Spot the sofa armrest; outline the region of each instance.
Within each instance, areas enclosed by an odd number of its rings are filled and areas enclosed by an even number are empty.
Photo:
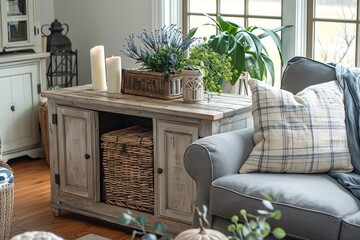
[[[253,141],[253,128],[248,128],[219,134],[206,137],[198,140],[189,145],[184,155],[184,165],[187,172],[196,181],[196,206],[200,207],[203,205],[210,206],[209,201],[211,183],[216,179],[229,174],[234,174],[238,173],[240,168],[250,154],[254,146]],[[197,226],[198,222],[196,216],[192,225]]]

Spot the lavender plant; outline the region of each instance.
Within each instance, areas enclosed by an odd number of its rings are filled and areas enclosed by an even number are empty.
[[[143,32],[138,37],[144,47],[137,46],[135,42],[135,37],[132,35],[125,39],[127,44],[123,46],[125,49],[120,51],[125,55],[136,60],[137,62],[142,64],[142,67],[151,69],[156,72],[171,73],[176,73],[180,62],[187,58],[187,51],[192,43],[197,39],[191,36],[184,37],[180,28],[173,24],[163,27],[159,30],[155,30],[155,32],[148,33],[144,28]]]

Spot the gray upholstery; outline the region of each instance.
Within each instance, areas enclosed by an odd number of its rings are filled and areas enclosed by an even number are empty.
[[[292,239],[360,239],[360,201],[351,195],[351,193],[326,174],[281,174],[257,173],[239,174],[238,171],[240,167],[246,160],[253,148],[253,129],[244,129],[211,136],[197,140],[188,147],[184,156],[185,169],[196,182],[197,193],[195,205],[200,206],[204,204],[209,207],[209,218],[212,228],[219,230],[227,234],[227,227],[230,222],[229,218],[234,214],[238,214],[240,209],[245,209],[249,212],[256,213],[256,210],[262,208],[260,192],[265,192],[273,197],[276,208],[281,210],[283,214],[282,220],[273,223],[284,228],[287,233],[287,238]],[[310,85],[335,80],[335,71],[332,66],[302,57],[297,57],[290,60],[283,76],[282,88],[295,93]],[[198,221],[194,218],[193,226],[198,227]]]
[[[360,212],[358,212],[354,214],[344,218],[342,225],[341,232],[341,240],[347,240],[360,239]]]
[[[3,143],[2,136],[0,132],[0,159],[2,159],[3,145],[2,147]]]
[[[317,239],[322,239],[322,236],[326,236],[326,239],[338,239],[342,218],[360,210],[360,205],[355,197],[349,192],[341,186],[332,178],[326,174],[277,174],[251,173],[249,174],[233,174],[222,177],[214,181],[211,190],[211,200],[210,204],[212,212],[214,215],[229,219],[234,213],[234,209],[246,209],[248,212],[255,213],[257,209],[263,209],[261,201],[261,192],[267,193],[273,197],[274,206],[282,211],[283,215],[282,219],[275,223],[284,228],[289,235]],[[322,225],[322,227],[311,227]],[[304,227],[307,231],[303,232]],[[339,196],[335,198],[332,196]]]
[[[305,88],[311,85],[323,83],[329,81],[336,79],[335,68],[327,64],[303,57],[294,57],[289,61],[286,69],[283,74],[283,78],[281,84],[281,88],[285,90],[289,91],[295,94],[299,92]]]

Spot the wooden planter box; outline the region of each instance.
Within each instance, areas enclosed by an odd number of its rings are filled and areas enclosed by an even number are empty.
[[[162,73],[154,72],[149,70],[143,69],[122,69],[122,93],[164,99],[168,100],[171,99],[181,98],[183,96],[182,83],[182,76],[178,74],[170,74],[166,75]]]

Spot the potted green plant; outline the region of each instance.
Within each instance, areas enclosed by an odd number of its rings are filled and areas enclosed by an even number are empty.
[[[180,66],[180,62],[186,59],[188,50],[191,44],[195,42],[197,38],[190,36],[184,37],[180,28],[173,24],[150,33],[145,30],[138,36],[141,46],[136,45],[134,35],[130,35],[126,40],[126,44],[121,52],[125,55],[135,60],[142,65],[142,69],[138,70],[123,70],[123,81],[122,92],[132,94],[168,99],[182,97],[181,88],[181,76],[177,74],[177,70]]]
[[[231,58],[225,54],[220,54],[216,52],[207,44],[202,43],[191,48],[190,54],[188,58],[183,60],[180,64],[180,72],[184,69],[198,69],[202,71],[204,87],[204,91],[206,94],[207,100],[209,101],[213,95],[213,93],[222,93],[222,86],[221,86],[224,81],[230,81],[234,74],[232,70],[231,63]]]
[[[272,85],[274,84],[274,66],[273,62],[269,57],[268,52],[262,41],[263,38],[270,37],[276,46],[282,62],[281,40],[278,32],[291,26],[285,26],[273,29],[270,29],[257,26],[250,26],[245,28],[238,24],[225,20],[219,15],[214,18],[206,14],[213,23],[209,23],[217,28],[218,34],[210,36],[207,42],[212,49],[218,53],[227,55],[231,57],[231,64],[234,70],[234,74],[230,82],[234,85],[239,78],[240,75],[245,71],[249,73],[251,77],[261,80],[271,77]],[[197,27],[190,30],[189,35],[193,37],[199,27]]]

